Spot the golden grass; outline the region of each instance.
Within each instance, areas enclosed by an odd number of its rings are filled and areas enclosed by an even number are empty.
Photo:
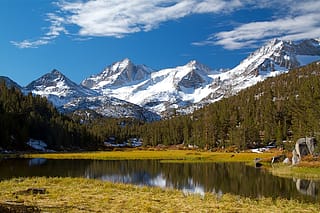
[[[223,195],[219,197],[213,194],[197,195],[185,195],[182,191],[149,187],[143,187],[121,184],[116,184],[89,179],[77,178],[20,178],[0,182],[0,204],[21,204],[38,207],[43,212],[254,212],[320,212],[320,204],[304,203],[293,200],[262,198],[253,199],[227,194]],[[46,194],[36,194],[20,193],[30,188],[41,188],[46,189]]]
[[[232,162],[252,162],[256,158],[269,159],[276,154],[272,153],[264,153],[260,154],[254,153],[234,153],[212,152],[208,152],[192,150],[172,150],[160,151],[138,150],[132,150],[127,150],[120,151],[98,152],[91,152],[69,153],[59,153],[37,154],[26,154],[22,157],[33,158],[62,159],[88,159],[111,160],[147,160],[145,159],[163,160],[167,162]]]
[[[277,164],[275,165],[269,169],[273,175],[277,176],[290,178],[311,179],[319,180],[320,178],[320,167],[310,167],[302,165],[292,166],[290,164],[290,166],[282,164]]]

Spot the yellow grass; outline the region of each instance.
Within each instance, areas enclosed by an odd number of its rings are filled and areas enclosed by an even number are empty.
[[[42,212],[320,212],[320,208],[319,204],[303,203],[293,200],[262,198],[253,199],[227,194],[219,196],[213,194],[197,195],[185,195],[181,191],[148,187],[143,187],[121,184],[115,184],[98,180],[78,178],[20,178],[0,182],[0,205],[17,205],[15,204],[38,207]],[[38,188],[45,189],[46,194],[37,194],[25,193],[29,188]]]
[[[65,153],[59,153],[37,154],[27,154],[22,157],[31,158],[37,158],[60,159],[88,159],[111,160],[121,160],[154,159],[163,160],[167,162],[175,161],[174,162],[180,161],[187,162],[252,162],[256,158],[269,159],[276,154],[272,153],[264,153],[260,154],[254,153],[234,153],[212,152],[208,152],[192,150],[172,150],[160,151],[138,150],[124,150],[122,151],[96,152]]]
[[[269,169],[273,175],[290,178],[310,179],[320,180],[320,167],[316,167],[300,166],[290,166],[282,164],[279,164],[275,165]]]

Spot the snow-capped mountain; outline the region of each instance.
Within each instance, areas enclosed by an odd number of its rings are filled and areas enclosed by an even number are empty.
[[[151,112],[139,106],[119,99],[101,95],[95,91],[75,83],[69,79],[60,72],[54,69],[53,71],[44,75],[43,76],[27,85],[25,90],[30,91],[34,94],[44,96],[56,106],[58,110],[64,113],[69,113],[83,111],[90,111],[106,117],[111,117],[115,118],[122,117],[129,117],[149,121],[159,120],[160,119],[159,115]]]
[[[75,83],[69,79],[57,70],[52,70],[51,72],[44,75],[26,86],[26,91],[30,91],[34,94],[44,96],[56,106],[58,107],[63,105],[71,101],[76,98],[86,97],[91,96],[97,96],[98,94],[94,91],[79,85]]]
[[[275,39],[263,46],[250,55],[237,66],[229,71],[220,71],[212,70],[204,65],[196,61],[190,61],[187,65],[155,71],[143,65],[135,65],[128,59],[115,63],[104,70],[99,74],[91,77],[83,81],[82,85],[94,90],[106,96],[116,97],[122,99],[149,109],[162,115],[168,115],[168,112],[177,110],[181,112],[189,112],[193,109],[221,99],[223,97],[232,95],[241,90],[267,78],[286,72],[290,69],[298,67],[320,59],[320,48],[319,41],[313,39],[296,42],[286,41]]]
[[[93,77],[82,82],[82,85],[88,85],[88,81],[94,80],[95,84],[90,88],[104,95],[109,96],[116,97],[147,108],[158,113],[164,112],[169,109],[189,105],[200,100],[208,95],[210,91],[208,88],[210,84],[213,80],[210,75],[217,73],[206,66],[196,61],[192,61],[185,65],[174,68],[165,69],[158,71],[153,71],[145,66],[141,65],[135,65],[126,59],[124,61],[116,63],[109,67],[101,73]],[[114,84],[114,79],[118,79],[119,76],[132,76],[132,73],[137,73],[136,69],[132,69],[132,67],[136,68],[138,67],[143,68],[140,72],[139,79],[135,79],[134,81],[130,81],[120,87]],[[118,68],[121,63],[121,70],[117,69],[118,72],[112,72],[116,66]]]
[[[233,90],[233,94],[244,88],[251,86],[264,79],[270,77],[286,72],[290,69],[299,67],[320,59],[320,42],[313,39],[300,41],[295,43],[291,41],[286,41],[274,39],[251,54],[237,66],[219,77],[223,82],[224,86],[229,85]]]

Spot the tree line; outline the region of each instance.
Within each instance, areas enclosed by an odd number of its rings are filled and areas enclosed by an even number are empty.
[[[0,149],[23,150],[28,149],[27,142],[31,139],[43,140],[48,146],[48,148],[56,150],[77,149],[96,149],[100,142],[98,138],[87,130],[86,127],[68,117],[61,114],[56,110],[52,104],[47,101],[47,99],[39,96],[35,96],[30,93],[28,95],[24,95],[18,88],[12,87],[8,88],[5,81],[0,81]]]

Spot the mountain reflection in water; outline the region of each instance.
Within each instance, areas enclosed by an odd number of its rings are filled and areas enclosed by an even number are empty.
[[[128,160],[116,161],[82,160],[51,160],[50,159],[4,159],[0,160],[0,179],[7,179],[15,177],[45,176],[50,177],[80,177],[98,179],[114,182],[134,184],[141,186],[153,186],[165,188],[179,189],[186,193],[198,193],[203,195],[207,192],[219,195],[226,193],[230,193],[243,196],[259,198],[264,197],[295,199],[314,202],[319,201],[318,190],[320,186],[319,182],[304,180],[299,179],[295,180],[273,176],[265,170],[247,166],[243,163],[162,163],[156,160]]]

